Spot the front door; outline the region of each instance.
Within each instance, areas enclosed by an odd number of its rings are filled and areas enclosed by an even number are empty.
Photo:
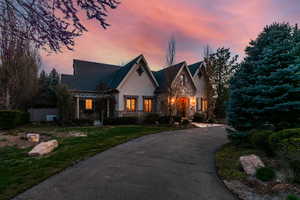
[[[181,98],[179,98],[178,101],[178,115],[182,117],[186,117],[187,115],[188,99],[183,97]]]

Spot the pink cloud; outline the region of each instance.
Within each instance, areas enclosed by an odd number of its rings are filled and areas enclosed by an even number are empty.
[[[282,1],[276,0],[253,0],[249,1],[227,0],[213,0],[209,1],[203,0],[153,0],[149,1],[133,0],[123,0],[121,6],[110,13],[108,20],[112,26],[107,30],[102,30],[96,22],[86,21],[86,25],[89,30],[83,37],[77,39],[74,52],[66,51],[61,54],[46,56],[43,52],[43,59],[48,68],[55,67],[61,72],[68,73],[72,73],[72,58],[117,64],[125,63],[132,58],[142,53],[146,56],[151,67],[157,69],[164,64],[164,57],[168,39],[174,34],[177,41],[177,61],[185,60],[191,63],[201,60],[201,49],[204,45],[209,44],[215,48],[221,46],[230,47],[236,53],[243,55],[243,51],[250,39],[254,39],[264,26],[275,21],[291,21],[293,24],[299,17],[297,14],[300,9],[300,7],[296,0],[289,0],[282,5]],[[293,4],[286,3],[289,1]]]

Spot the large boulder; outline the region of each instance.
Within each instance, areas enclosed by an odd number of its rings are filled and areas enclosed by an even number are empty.
[[[51,140],[47,142],[43,142],[35,146],[28,154],[30,156],[41,156],[49,153],[53,151],[54,149],[58,147],[58,141],[56,140]]]
[[[246,174],[251,175],[255,175],[257,169],[263,167],[265,167],[264,163],[263,163],[259,157],[253,154],[252,155],[244,156],[240,157],[240,162],[243,168],[246,173]]]
[[[28,133],[27,132],[26,137],[29,142],[39,142],[40,140],[40,135],[35,133]]]

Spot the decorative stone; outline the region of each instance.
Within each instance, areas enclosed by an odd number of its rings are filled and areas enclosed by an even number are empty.
[[[43,142],[35,146],[28,154],[30,156],[41,156],[49,153],[53,151],[54,149],[58,147],[58,141],[56,140],[51,140],[47,142]]]
[[[265,167],[264,163],[263,163],[259,157],[253,154],[252,155],[244,156],[240,157],[240,162],[243,168],[246,173],[246,174],[251,175],[255,175],[257,169],[263,167]]]
[[[95,125],[93,126],[98,126],[98,127],[103,125],[101,121],[99,120],[95,120],[93,124]]]
[[[70,135],[74,137],[87,137],[87,134],[80,132],[71,132]]]
[[[40,135],[35,133],[30,133],[26,134],[26,139],[31,142],[39,142],[40,140]]]

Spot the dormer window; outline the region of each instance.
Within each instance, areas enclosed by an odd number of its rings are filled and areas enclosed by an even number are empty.
[[[137,68],[137,73],[138,73],[140,77],[144,71],[145,70],[141,67],[143,66],[139,66],[138,70]]]

